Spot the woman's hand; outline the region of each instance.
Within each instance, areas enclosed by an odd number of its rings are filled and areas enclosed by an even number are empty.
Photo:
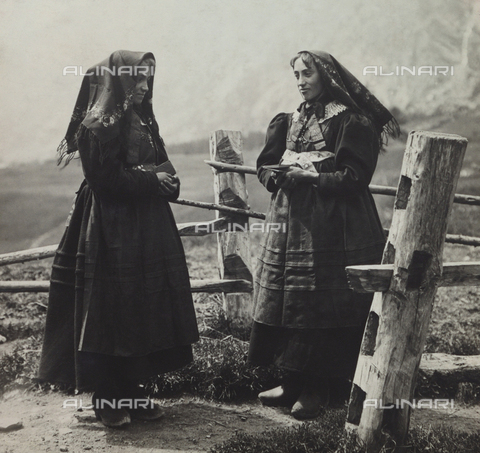
[[[166,196],[173,194],[177,190],[179,186],[179,180],[177,176],[173,176],[168,173],[164,172],[156,173],[159,184],[159,191],[161,195]]]
[[[317,182],[318,174],[308,171],[302,169],[298,167],[292,166],[287,170],[273,176],[276,185],[284,189],[291,189],[295,187],[299,183],[309,183],[313,184]]]

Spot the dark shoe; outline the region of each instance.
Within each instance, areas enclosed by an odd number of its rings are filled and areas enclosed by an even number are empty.
[[[263,405],[267,406],[280,407],[292,407],[299,395],[302,388],[291,387],[285,384],[281,384],[283,385],[277,387],[260,393],[258,396]]]
[[[131,423],[131,418],[126,409],[117,407],[119,400],[116,394],[111,389],[102,389],[95,392],[92,397],[92,403],[96,417],[100,421],[107,427],[116,428],[121,428],[126,426]]]
[[[298,399],[293,406],[291,411],[291,415],[298,420],[306,420],[316,418],[329,403],[330,394],[327,380],[319,378],[318,380],[310,379],[305,385]]]
[[[99,409],[93,408],[97,419],[102,422],[105,426],[113,428],[121,428],[126,426],[131,423],[131,418],[128,412],[124,408],[116,409],[107,406]]]
[[[127,410],[129,413],[132,419],[147,421],[152,421],[160,419],[164,416],[164,412],[162,408],[158,404],[153,402],[152,400],[148,399],[148,404],[144,405],[142,404],[135,408]]]
[[[139,386],[135,381],[125,381],[120,388],[120,391],[125,401],[129,399],[130,403],[126,407],[132,419],[147,421],[152,421],[157,420],[163,417],[164,413],[163,409],[156,403],[155,403],[148,397],[144,388]]]

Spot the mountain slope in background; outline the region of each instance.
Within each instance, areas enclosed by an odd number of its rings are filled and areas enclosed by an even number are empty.
[[[375,3],[363,2],[345,11],[345,2],[339,2],[331,7],[338,10],[331,15],[337,19],[323,24],[320,15],[318,29],[306,29],[302,38],[307,42],[317,42],[313,48],[321,47],[332,54],[373,91],[376,96],[390,108],[394,108],[406,119],[413,117],[454,116],[461,112],[477,110],[480,100],[480,55],[477,50],[480,46],[480,2],[451,0],[429,0],[424,2],[410,1],[402,2],[403,8],[390,8],[391,2],[384,2],[384,7],[375,6]],[[199,116],[194,107],[186,112],[188,122],[199,136],[211,128],[222,129],[237,128],[245,131],[264,130],[273,116],[280,111],[291,111],[301,102],[288,61],[295,52],[288,52],[292,47],[287,33],[275,42],[263,43],[261,53],[271,54],[276,52],[277,60],[261,66],[254,57],[236,70],[234,78],[220,81],[216,90],[217,98],[225,101],[214,102]],[[384,73],[395,72],[397,66],[404,66],[417,72],[419,67],[449,66],[448,75],[411,75],[406,69],[403,76],[362,75],[366,66],[382,67]],[[198,91],[209,92],[207,84]],[[296,50],[304,48],[304,44],[295,45]],[[327,33],[322,27],[329,28]]]
[[[113,26],[124,21],[126,12],[109,8],[109,24],[99,12],[103,2],[85,1],[89,5],[42,0],[38,4],[7,1],[1,5],[13,4],[5,20],[19,25],[14,30],[4,27],[0,34],[4,41],[0,54],[2,85],[0,120],[2,127],[0,164],[54,158],[57,145],[64,134],[80,84],[81,77],[61,76],[64,65],[83,64],[85,69],[118,47],[147,48],[155,53],[158,60],[154,105],[164,138],[168,144],[208,138],[209,131],[219,129],[240,130],[245,133],[265,130],[271,118],[281,111],[293,111],[301,101],[288,61],[299,49],[322,49],[332,54],[373,91],[379,99],[406,119],[439,116],[450,117],[477,110],[480,100],[480,4],[478,0],[371,0],[339,0],[335,2],[305,2],[296,0],[227,2],[215,0],[193,4],[184,0],[155,3],[143,0],[144,9],[138,11],[130,5],[126,10],[139,12],[131,15],[132,25],[126,29]],[[386,74],[398,67],[453,66],[453,75],[424,75],[383,76],[363,73],[366,66],[381,67]],[[135,32],[140,19],[145,34]]]

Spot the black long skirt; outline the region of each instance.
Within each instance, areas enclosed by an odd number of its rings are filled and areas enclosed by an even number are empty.
[[[351,379],[354,374],[364,330],[363,326],[357,326],[337,328],[313,329],[301,329],[272,326],[254,322],[251,335],[249,354],[248,359],[249,363],[255,366],[267,366],[273,364],[286,371],[290,371],[327,378],[338,378]]]
[[[63,384],[82,390],[94,389],[109,380],[142,380],[183,367],[193,360],[191,344],[199,338],[183,248],[168,204],[160,199],[140,199],[129,208],[128,203],[113,204],[113,209],[94,211],[93,193],[84,182],[80,189],[70,221],[58,248],[53,264],[44,341],[38,376],[38,380]],[[135,233],[112,249],[124,260],[114,261],[110,248],[105,245],[118,240],[117,229],[121,232],[127,227]],[[134,243],[144,259],[130,259]],[[90,251],[93,243],[99,251],[93,256]],[[92,287],[97,288],[97,292],[86,290]],[[89,322],[84,322],[89,309]]]

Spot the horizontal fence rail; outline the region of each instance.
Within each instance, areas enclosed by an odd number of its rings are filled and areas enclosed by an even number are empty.
[[[467,236],[461,235],[447,234],[446,237],[445,242],[448,243],[464,245],[475,246],[480,246],[480,238],[476,237]]]
[[[8,265],[49,258],[53,257],[59,245],[49,245],[46,246],[8,253],[0,255],[0,266]],[[184,223],[177,225],[181,236],[201,236],[218,232],[223,229],[227,229],[229,224],[228,219],[224,218],[220,218],[212,221]],[[474,246],[480,246],[480,238],[476,237],[448,234],[444,242],[456,244]],[[387,236],[389,230],[384,230]]]
[[[456,194],[454,197],[454,203],[461,204],[469,205],[480,206],[480,196],[469,195],[461,194]],[[375,185],[371,184],[369,187],[372,194],[378,194],[382,195],[395,196],[397,191],[397,188],[389,186],[385,186]]]
[[[53,257],[59,245],[50,245],[21,251],[0,254],[0,266],[26,262]],[[208,234],[217,233],[222,230],[228,229],[229,221],[228,217],[223,217],[209,221],[193,222],[176,224],[180,235],[181,236],[203,236]],[[184,199],[178,199],[173,203],[209,210],[215,210],[226,214],[237,215],[242,215],[250,218],[256,218],[264,220],[266,217],[265,213],[221,205],[213,203],[202,202]],[[256,175],[256,168],[251,166],[229,164],[208,160],[203,161],[218,172],[233,172]],[[470,246],[480,246],[480,238],[469,236],[453,234],[447,234],[444,242]],[[480,206],[480,196],[456,194],[454,198],[454,203]],[[396,196],[397,188],[393,187],[376,185],[370,185],[369,188],[373,194],[392,196]],[[388,236],[388,230],[384,231]]]
[[[2,254],[0,256],[0,266],[8,265],[18,263],[53,257],[55,253],[58,248],[58,244],[54,244],[56,245],[51,245],[35,248],[19,251]]]
[[[257,171],[255,167],[242,165],[223,163],[215,161],[208,160],[204,160],[204,162],[214,168],[219,172],[234,172],[246,174],[251,174],[256,175]]]
[[[46,246],[19,251],[0,254],[0,266],[8,265],[49,258],[54,257],[58,244]],[[180,236],[186,237],[195,236],[202,236],[219,232],[222,230],[228,230],[229,220],[223,217],[212,221],[192,222],[177,224]],[[447,243],[471,246],[480,246],[480,238],[470,236],[451,234],[447,234],[445,241]],[[256,212],[253,217],[265,219],[265,214]],[[243,211],[250,213],[249,211],[233,208],[229,209],[236,209],[236,213]],[[388,235],[389,230],[385,228],[385,234]]]
[[[58,246],[57,244],[45,246],[19,251],[0,254],[0,266],[26,262],[42,259],[50,258],[54,256]],[[209,221],[190,222],[177,224],[177,226],[180,236],[186,237],[195,236],[204,236],[209,234],[216,233],[223,229],[228,229],[229,221],[225,216],[217,219]]]
[[[203,280],[191,280],[190,283],[192,292],[201,293],[216,293],[220,292],[229,293],[235,293],[252,292],[253,288],[252,283],[246,280],[239,279],[235,280],[223,279],[207,279]],[[48,292],[50,287],[50,281],[39,280],[37,281],[0,281],[0,293],[38,292]]]
[[[349,281],[350,288],[357,292],[365,293],[372,292],[384,292],[389,289],[394,270],[394,264],[381,264],[377,265],[366,265],[350,266],[346,267],[347,276]],[[443,264],[443,271],[435,285],[438,287],[465,286],[480,285],[480,262],[452,262]]]
[[[243,215],[254,218],[265,219],[265,214],[263,213],[238,208],[230,207],[213,203],[201,202],[183,199],[178,199],[172,202],[172,203],[200,208],[205,209],[212,210],[216,210],[222,212],[239,215]]]
[[[479,237],[475,237],[462,235],[451,234],[447,234],[445,240],[446,243],[473,246],[480,246],[480,239]],[[387,237],[389,233],[389,229],[384,229],[385,234]]]
[[[256,168],[251,166],[244,166],[221,163],[208,160],[204,160],[204,162],[214,168],[219,172],[235,172],[247,174],[257,174]],[[460,194],[456,194],[454,197],[454,203],[461,204],[480,206],[480,196]],[[396,187],[376,185],[372,184],[369,187],[372,194],[378,194],[382,195],[395,196],[397,191]]]

